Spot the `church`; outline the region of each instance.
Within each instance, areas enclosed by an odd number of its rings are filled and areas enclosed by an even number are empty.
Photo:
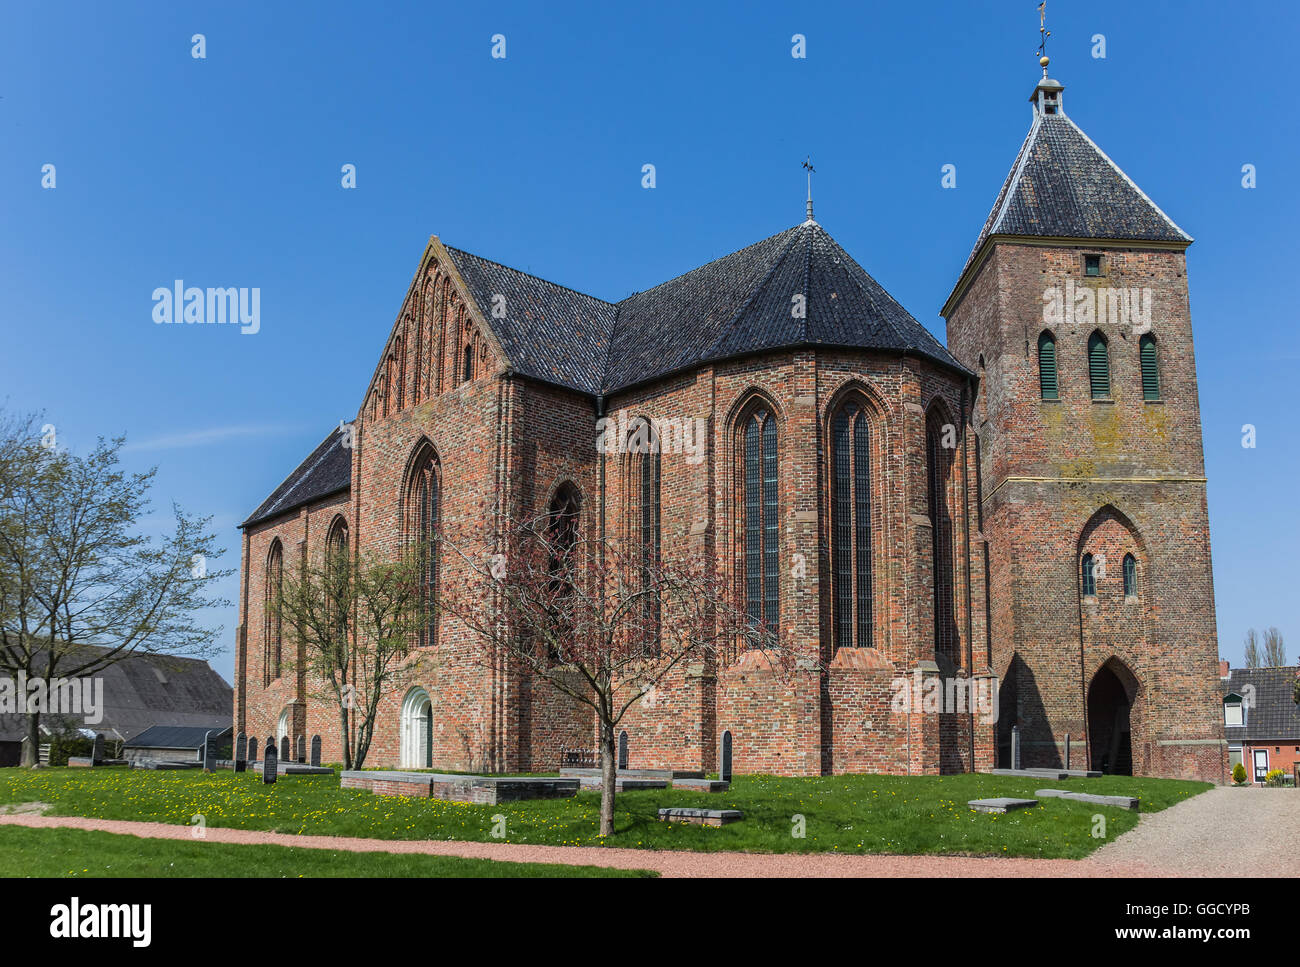
[[[958,773],[1017,764],[1223,781],[1226,769],[1204,465],[1185,255],[1192,240],[1074,123],[1044,60],[1027,135],[943,307],[947,345],[930,335],[808,212],[803,222],[620,302],[606,301],[429,239],[350,426],[332,431],[243,523],[234,707],[236,730],[255,736],[323,736],[325,760],[340,759],[335,710],[303,675],[294,642],[270,609],[285,571],[336,549],[393,552],[431,528],[499,512],[571,514],[578,526],[642,542],[659,554],[706,554],[748,613],[797,651],[788,675],[746,653],[678,667],[650,703],[635,704],[619,727],[626,767],[717,771],[724,735],[735,772],[792,775]],[[554,772],[565,750],[595,748],[594,717],[519,674],[475,662],[470,632],[444,616],[413,646],[437,653],[426,674],[385,696],[367,765],[464,771]],[[632,432],[645,425],[678,427],[688,444],[637,456],[601,445],[611,426]],[[988,707],[923,708],[897,699],[901,682],[990,698]]]

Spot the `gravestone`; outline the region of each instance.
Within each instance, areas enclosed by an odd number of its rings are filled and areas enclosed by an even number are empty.
[[[321,751],[322,747],[321,736],[318,734],[313,736],[311,746],[310,765],[314,767],[320,767],[321,763]]]
[[[248,740],[245,733],[241,731],[237,734],[234,752],[234,772],[245,772],[247,765]]]
[[[266,741],[264,755],[269,755],[276,750],[274,737],[268,736]]]
[[[296,754],[295,758],[298,763],[305,764],[307,760],[306,743],[306,739],[304,735],[299,735],[296,740]]]
[[[217,740],[213,738],[214,733],[211,730],[206,733],[202,748],[202,767],[204,772],[209,773],[215,771],[215,765],[217,754],[216,744]]]
[[[629,759],[628,734],[626,730],[620,732],[618,743],[618,749],[617,768],[620,770],[627,770]]]
[[[266,751],[263,772],[263,780],[264,784],[272,784],[276,781],[278,772],[278,760],[275,748],[273,743],[269,743]]]
[[[719,766],[719,776],[720,780],[729,782],[732,778],[732,766],[733,740],[731,730],[725,730],[722,736],[720,761]]]
[[[1064,770],[1069,771],[1070,769],[1071,737],[1069,733],[1065,733]]]
[[[1011,768],[1018,770],[1021,768],[1021,745],[1020,728],[1018,725],[1011,728]]]
[[[98,766],[103,763],[105,756],[105,743],[104,736],[100,733],[96,733],[93,741],[92,752],[92,766]]]
[[[256,737],[251,737],[248,742],[248,761],[251,763],[257,761],[258,741]]]
[[[280,741],[279,754],[279,758],[286,762],[290,761],[291,746],[289,737],[286,734]]]

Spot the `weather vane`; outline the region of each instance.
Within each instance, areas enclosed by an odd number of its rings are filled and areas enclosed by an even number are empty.
[[[1046,29],[1045,22],[1046,0],[1039,3],[1038,8],[1040,15],[1040,44],[1037,50],[1039,57],[1039,63],[1043,70],[1044,77],[1047,77],[1048,71],[1049,58],[1046,52],[1047,38],[1051,36],[1051,32]]]
[[[809,221],[813,220],[813,205],[811,195],[811,175],[815,173],[815,169],[811,162],[810,154],[802,164],[802,166],[807,172],[808,191],[807,200],[807,217]]]

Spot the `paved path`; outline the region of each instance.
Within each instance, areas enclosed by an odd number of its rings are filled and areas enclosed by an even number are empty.
[[[1143,817],[1137,828],[1083,860],[943,856],[711,853],[449,841],[387,840],[274,833],[263,831],[208,827],[203,841],[238,844],[273,844],[300,848],[458,856],[520,862],[536,862],[655,870],[665,877],[1008,877],[1097,877],[1296,876],[1286,844],[1300,841],[1300,794],[1293,790],[1216,788],[1158,813]],[[43,828],[64,827],[156,838],[193,841],[193,826],[75,817],[50,817],[27,813],[0,816],[0,824]]]

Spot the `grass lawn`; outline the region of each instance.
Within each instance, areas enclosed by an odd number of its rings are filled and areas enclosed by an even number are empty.
[[[586,866],[501,862],[470,858],[367,853],[286,847],[273,845],[241,845],[149,839],[97,831],[0,827],[0,877],[76,878],[81,877],[271,877],[436,877],[443,878],[636,877],[657,875],[647,871],[628,871]]]
[[[583,792],[571,799],[530,801],[496,806],[374,795],[366,791],[341,789],[336,776],[288,776],[267,787],[252,773],[99,769],[8,769],[0,769],[0,805],[38,801],[52,805],[49,815],[69,815],[189,824],[200,814],[208,826],[393,839],[432,839],[713,851],[959,854],[1079,858],[1135,826],[1139,817],[1127,810],[1045,798],[1038,807],[999,816],[974,813],[966,804],[969,799],[997,796],[1033,797],[1036,788],[1050,787],[1139,796],[1143,813],[1155,812],[1211,788],[1209,783],[1161,779],[1110,777],[1053,781],[974,775],[904,777],[867,775],[801,778],[739,775],[727,793],[709,794],[668,789],[625,792],[616,798],[616,833],[605,840],[598,836],[599,794]],[[657,822],[657,809],[663,805],[743,809],[744,821],[719,828]],[[1093,837],[1095,815],[1105,817],[1105,837]],[[504,817],[504,837],[492,836],[501,826],[494,816]]]

